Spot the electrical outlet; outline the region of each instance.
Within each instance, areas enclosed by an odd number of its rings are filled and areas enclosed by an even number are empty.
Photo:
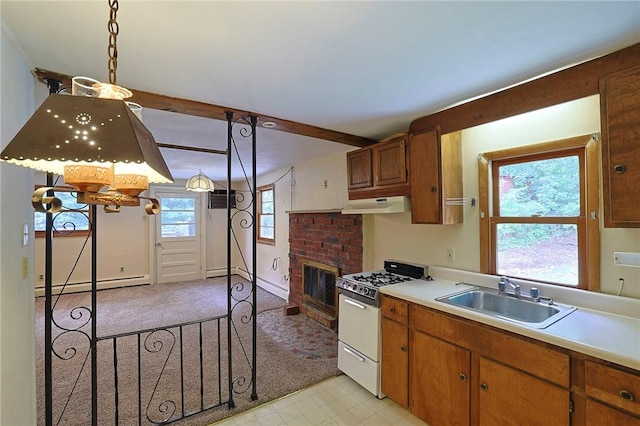
[[[326,189],[328,189],[328,181],[326,178],[323,182],[323,187]]]
[[[43,274],[39,274],[38,280],[39,279],[41,282],[44,278],[44,275]]]
[[[121,266],[120,268],[120,272],[124,272],[124,266]]]
[[[448,261],[452,263],[455,262],[455,248],[453,247],[449,247],[447,250],[447,257]]]

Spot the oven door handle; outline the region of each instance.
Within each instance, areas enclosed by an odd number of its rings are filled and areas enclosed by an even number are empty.
[[[343,347],[343,350],[347,353],[355,358],[359,361],[361,362],[365,362],[365,358],[359,355],[353,351],[346,347]]]
[[[345,297],[344,302],[349,304],[363,310],[366,309],[366,306],[356,302],[350,299],[346,298]]]

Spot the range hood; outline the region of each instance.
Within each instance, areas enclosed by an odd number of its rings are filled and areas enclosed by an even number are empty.
[[[341,211],[342,214],[370,214],[393,213],[399,213],[411,211],[410,197],[406,196],[394,196],[392,197],[385,197],[372,199],[350,200],[346,206]]]

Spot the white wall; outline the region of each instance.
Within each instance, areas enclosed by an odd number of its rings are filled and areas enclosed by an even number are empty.
[[[113,281],[108,286],[117,286],[120,280],[131,280],[133,284],[148,283],[149,267],[149,216],[144,212],[144,199],[141,207],[122,207],[119,213],[104,213],[102,206],[98,206],[97,211],[98,281]],[[87,237],[72,235],[63,237],[54,237],[53,246],[53,286],[60,285],[66,281]],[[69,280],[70,286],[80,283],[89,283],[91,278],[91,244],[89,240],[83,251],[79,261]],[[35,282],[36,288],[44,287],[44,280],[40,279],[44,272],[45,238],[35,238]],[[37,172],[35,176],[35,184],[43,186],[46,182],[46,174]],[[62,179],[57,185],[65,185]]]
[[[256,183],[257,187],[274,184],[275,230],[275,245],[266,244],[258,242],[256,249],[257,284],[287,301],[289,289],[288,226],[288,216],[285,212],[291,209],[292,182],[291,173],[287,167],[259,177]],[[233,253],[233,264],[237,265],[241,270],[252,271],[253,258],[252,241],[252,228],[242,228],[240,221],[246,220],[246,225],[250,226],[254,222],[250,219],[252,195],[247,187],[236,189],[242,193],[243,200],[238,202],[238,208],[243,209],[250,209],[246,212],[240,211],[236,214],[232,225],[239,242],[241,253]]]
[[[312,211],[341,209],[347,202],[346,175],[346,152],[355,148],[345,146],[344,153],[327,156],[296,165],[290,174],[287,167],[258,177],[257,187],[274,183],[276,218],[276,244],[272,245],[257,243],[257,265],[258,285],[286,299],[289,289],[289,218],[288,211]],[[249,232],[240,230],[234,223],[235,229],[241,237],[243,251],[250,267],[252,261],[250,246],[251,236]],[[324,188],[324,180],[328,181],[328,187]],[[234,260],[235,264],[243,268],[238,261]]]
[[[346,166],[346,152],[354,150],[354,147],[345,146],[344,153],[331,155],[312,160],[302,164],[295,165],[294,172],[293,202],[290,211],[341,209],[348,201]],[[328,187],[324,188],[324,180],[327,180]]]
[[[364,219],[365,234],[371,241],[365,249],[366,268],[379,268],[385,258],[393,258],[433,265],[439,265],[479,272],[479,220],[477,208],[464,207],[464,224],[443,226],[439,225],[412,225],[410,213],[368,216]],[[599,107],[598,95],[464,130],[462,136],[464,196],[478,197],[478,178],[477,157],[478,153],[600,132]],[[629,251],[640,252],[640,229],[606,229],[601,226],[601,288],[604,293],[616,293],[618,289],[618,278],[624,277],[626,283],[622,296],[640,297],[640,268],[613,267],[613,251]],[[454,247],[457,252],[454,264],[447,261],[447,247]],[[602,219],[602,205],[599,213]]]
[[[35,378],[33,267],[33,212],[30,201],[33,190],[33,171],[5,163],[0,163],[0,193],[2,197],[2,207],[0,211],[0,425],[36,425]],[[5,147],[34,111],[34,80],[30,73],[31,68],[9,34],[2,25],[1,41],[0,112],[2,119],[0,147]],[[29,225],[29,244],[25,247],[21,246],[23,224]],[[21,263],[23,258],[27,259],[28,269],[26,278],[22,276]]]

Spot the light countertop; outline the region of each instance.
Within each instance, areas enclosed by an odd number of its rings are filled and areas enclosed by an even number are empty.
[[[433,281],[417,280],[381,287],[381,293],[435,309],[558,346],[579,352],[635,369],[640,371],[640,318],[616,314],[584,307],[572,302],[578,309],[544,329],[537,329],[438,301],[437,298],[460,292],[475,287],[475,285],[461,284],[436,277]]]

